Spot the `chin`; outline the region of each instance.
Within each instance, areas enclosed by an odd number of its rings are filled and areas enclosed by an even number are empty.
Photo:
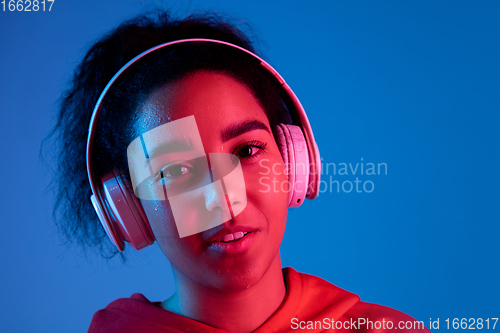
[[[203,279],[214,289],[226,292],[238,292],[246,290],[250,288],[260,281],[266,272],[268,270],[260,265],[238,265],[232,267],[213,272],[207,273],[211,276],[204,276]],[[206,281],[208,277],[210,281]]]

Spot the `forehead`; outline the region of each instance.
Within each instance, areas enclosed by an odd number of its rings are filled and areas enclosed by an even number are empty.
[[[194,115],[202,132],[204,125],[208,125],[209,129],[213,130],[224,125],[245,120],[257,119],[270,126],[264,110],[247,85],[243,84],[232,77],[222,73],[201,71],[190,75],[174,82],[166,84],[149,95],[138,109],[138,116],[134,125],[135,134],[141,134],[171,121]]]

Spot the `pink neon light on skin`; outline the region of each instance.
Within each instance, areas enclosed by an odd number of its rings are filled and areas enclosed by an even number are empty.
[[[263,186],[258,180],[267,170],[258,164],[263,157],[272,165],[281,163],[282,169],[267,179],[268,185],[272,187],[272,181],[287,182],[282,158],[272,133],[262,129],[254,129],[224,142],[220,134],[230,127],[246,121],[258,121],[270,128],[270,124],[264,111],[246,86],[223,74],[200,72],[165,86],[150,95],[140,111],[140,117],[134,128],[138,135],[170,121],[194,115],[206,153],[229,153],[238,154],[241,145],[256,140],[266,145],[265,149],[250,148],[255,155],[250,159],[240,158],[246,187],[247,201],[245,209],[231,220],[214,228],[179,239],[169,202],[165,200],[141,200],[158,244],[173,266],[177,293],[163,303],[164,308],[215,327],[235,332],[254,330],[267,320],[283,301],[286,291],[283,280],[279,249],[286,225],[288,192],[262,191]],[[230,237],[239,238],[229,242],[219,241]]]

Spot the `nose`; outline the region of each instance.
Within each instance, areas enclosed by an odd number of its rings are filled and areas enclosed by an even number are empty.
[[[223,160],[222,158],[218,161],[210,156],[210,171],[204,177],[203,186],[181,194],[169,197],[170,204],[180,238],[184,237],[204,231],[229,221],[236,216],[241,213],[246,206],[247,200],[245,185],[241,164],[240,163],[229,165],[226,163],[216,163]]]
[[[246,203],[246,194],[243,187],[242,191],[239,185],[238,187],[238,184],[226,183],[223,179],[223,183],[225,186],[226,200],[230,206],[233,211],[238,208],[235,206],[242,205],[245,201]]]
[[[219,210],[229,212],[227,200],[222,181],[220,180],[214,182],[209,185],[205,186],[204,197],[205,195],[205,205],[207,210],[211,212]]]
[[[215,181],[211,184],[214,186],[207,187],[207,191],[205,197],[205,203],[208,211],[222,210],[230,213],[231,217],[238,215],[246,206],[247,201],[245,183],[242,170],[241,165],[237,160],[236,164],[232,154],[215,153],[210,155],[211,167]]]
[[[233,184],[232,182],[228,182],[223,179],[215,182],[210,185],[205,187],[205,205],[207,210],[210,211],[222,210],[231,213],[231,215],[237,215],[246,205],[246,193],[240,184]]]

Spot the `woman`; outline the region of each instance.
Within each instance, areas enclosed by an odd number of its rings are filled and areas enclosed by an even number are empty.
[[[151,302],[139,294],[115,301],[94,315],[89,332],[279,332],[302,329],[311,331],[401,329],[400,322],[414,321],[411,317],[389,308],[361,302],[358,297],[319,278],[281,267],[279,248],[285,229],[288,207],[298,207],[304,199],[316,197],[319,178],[319,157],[308,121],[298,101],[276,72],[256,56],[249,40],[237,29],[216,16],[193,16],[179,21],[171,20],[167,14],[161,12],[156,20],[146,15],[126,22],[93,46],[77,69],[71,86],[63,98],[56,130],[65,144],[61,148],[58,207],[64,218],[64,230],[83,245],[97,245],[106,253],[104,229],[118,250],[123,250],[125,240],[138,250],[156,241],[173,267],[176,293],[164,302]],[[94,207],[104,228],[100,224],[87,198],[91,196]],[[426,330],[422,327],[406,327],[411,331]]]

